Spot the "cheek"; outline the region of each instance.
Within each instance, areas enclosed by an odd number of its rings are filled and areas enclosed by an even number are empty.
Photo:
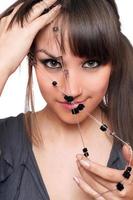
[[[111,72],[110,68],[105,68],[103,69],[97,72],[99,73],[95,74],[91,74],[91,76],[88,80],[88,90],[90,93],[90,95],[95,96],[104,96],[107,90],[109,82],[110,76],[110,70]]]
[[[94,79],[91,85],[90,83],[90,91],[93,95],[93,93],[96,94],[101,94],[106,93],[106,91],[108,87],[109,79],[105,78],[107,79],[102,79],[98,78],[100,79],[96,78],[98,79],[94,82]]]
[[[36,70],[36,74],[37,80],[39,87],[41,93],[46,102],[50,100],[48,99],[53,99],[51,98],[53,93],[53,88],[51,82],[51,81],[44,77],[46,77],[43,73],[43,77],[41,73]]]

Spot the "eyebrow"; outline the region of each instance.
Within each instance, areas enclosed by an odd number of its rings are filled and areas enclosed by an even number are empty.
[[[50,57],[54,59],[62,59],[62,56],[59,56],[57,57],[51,54],[51,53],[44,49],[40,49],[36,51],[36,53],[40,52],[44,53]]]

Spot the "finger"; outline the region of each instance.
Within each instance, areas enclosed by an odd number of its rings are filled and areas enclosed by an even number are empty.
[[[30,14],[29,22],[31,22],[35,20],[37,18],[42,14],[44,10],[49,8],[57,1],[53,0],[48,0],[50,1],[46,0],[44,0],[38,3],[33,6]]]
[[[122,191],[120,195],[121,198],[122,196],[122,199],[128,199],[132,200],[133,198],[133,184],[129,183],[127,183],[123,186],[125,186],[125,190]]]
[[[73,177],[74,180],[81,190],[85,192],[88,196],[88,198],[89,200],[89,197],[93,197],[95,200],[95,196],[96,197],[100,195],[94,190],[80,177]],[[106,200],[102,197],[97,198],[100,200]]]
[[[48,15],[43,15],[41,16],[31,23],[31,28],[32,28],[38,32],[38,31],[44,27],[49,24],[56,18],[59,13],[60,9],[61,6],[59,5],[55,7],[46,14]]]
[[[4,31],[7,26],[6,27],[7,23],[7,19],[8,18],[4,17],[0,19],[0,31],[1,29],[0,34]]]
[[[78,168],[80,173],[82,177],[85,181],[87,183],[94,189],[97,191],[95,192],[101,193],[113,190],[115,186],[114,183],[109,182],[104,180],[101,178],[100,178],[90,172],[86,171],[86,169],[80,165],[79,161],[77,161]],[[98,181],[98,178],[101,180],[103,181]]]
[[[83,157],[83,158],[79,160],[81,165],[87,170],[90,172],[91,172],[96,175],[108,181],[113,182],[118,182],[122,179],[122,175],[124,171],[125,170],[120,170],[114,169],[104,166],[103,166],[99,164],[94,162],[95,161],[91,161],[88,159]],[[78,154],[77,157],[78,159]]]
[[[22,5],[24,3],[21,3],[15,7],[11,13],[11,14],[6,17],[4,17],[6,21],[5,20],[5,25],[4,29],[7,30],[9,25],[12,20],[14,16]]]
[[[117,183],[113,184],[115,183],[111,183],[104,181],[106,180],[103,180],[95,175],[93,175],[89,172],[85,171],[87,170],[81,166],[79,162],[78,164],[78,168],[80,172],[82,179],[83,180],[98,194],[96,199],[100,199],[98,198],[102,196],[106,199],[112,199],[113,196],[113,200],[118,200],[118,197],[127,197],[128,193],[129,193],[128,190],[128,186],[125,182],[124,185],[124,190],[120,191],[117,190],[116,185]]]

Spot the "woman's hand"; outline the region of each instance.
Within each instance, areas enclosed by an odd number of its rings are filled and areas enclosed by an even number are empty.
[[[41,15],[43,13],[44,9],[48,7],[48,8],[56,2],[55,0],[43,0],[32,7],[30,14],[27,21],[25,19],[24,24],[23,28],[16,22],[14,22],[12,27],[9,29],[7,29],[13,17],[17,11],[22,5],[22,3],[17,6],[16,7],[11,14],[5,17],[1,18],[0,23],[0,70],[5,71],[5,67],[9,76],[15,71],[22,61],[27,54],[34,39],[36,35],[39,31],[41,29],[48,24],[53,21],[58,14],[59,13],[60,5],[57,6],[51,9],[47,14]]]
[[[124,170],[119,170],[106,167],[91,161],[87,158],[81,155],[77,155],[77,163],[79,171],[81,175],[80,177],[74,177],[74,179],[80,188],[87,194],[95,199],[102,200],[123,200],[121,199],[128,200],[133,200],[133,177],[132,172],[131,170],[131,175],[129,179],[124,178],[123,175]],[[130,158],[129,154],[131,155],[129,151],[125,145],[123,153],[128,163]],[[124,188],[122,191],[116,190],[116,186],[119,181],[123,184]],[[131,165],[133,165],[133,161],[132,160]]]

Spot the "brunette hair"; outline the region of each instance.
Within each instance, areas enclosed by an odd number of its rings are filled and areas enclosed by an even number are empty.
[[[68,30],[68,35],[70,47],[74,55],[81,57],[95,58],[101,61],[102,65],[111,62],[112,64],[112,71],[110,79],[108,88],[105,96],[105,100],[100,103],[101,108],[108,118],[113,128],[117,135],[127,142],[133,146],[133,136],[132,132],[133,128],[133,104],[132,106],[133,98],[133,48],[131,44],[121,31],[121,25],[117,8],[116,4],[114,0],[61,0],[62,7],[61,8],[60,14],[66,21]],[[32,139],[37,142],[39,137],[39,135],[33,133],[35,129],[33,127],[36,123],[36,119],[32,94],[32,69],[31,54],[28,54],[29,62],[29,77],[27,87],[27,101],[29,106],[31,106],[33,112],[28,112],[25,116],[26,128],[27,132]],[[10,24],[9,29],[15,20],[23,26],[24,19],[28,19],[29,13],[35,3],[39,2],[39,0],[19,0],[8,8],[5,12],[1,14],[0,18],[9,15],[18,4],[23,3],[15,15]],[[34,52],[35,46],[34,40],[29,52]],[[63,36],[64,26],[62,26],[62,49],[64,49],[63,40]]]

